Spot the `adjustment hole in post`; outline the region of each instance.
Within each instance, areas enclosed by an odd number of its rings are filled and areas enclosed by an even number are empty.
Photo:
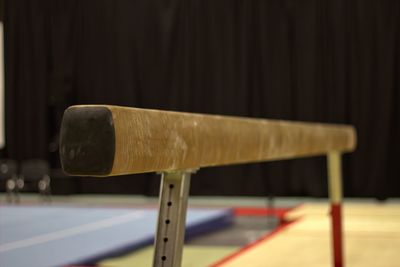
[[[164,221],[166,222],[164,223],[169,224],[170,222],[170,220],[168,219]]]
[[[167,204],[168,206],[172,206],[172,202],[170,200]]]
[[[164,242],[168,242],[168,238],[164,238],[163,240]]]
[[[170,189],[174,188],[174,186],[175,185],[171,184],[169,186]]]
[[[164,261],[168,258],[165,256],[163,256],[161,257],[162,261]]]

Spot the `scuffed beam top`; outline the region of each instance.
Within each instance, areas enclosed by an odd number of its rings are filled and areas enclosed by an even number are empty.
[[[352,126],[259,119],[186,113],[102,105],[83,105],[69,107],[64,114],[61,132],[60,153],[63,169],[71,175],[105,176],[137,173],[192,169],[203,167],[286,159],[327,154],[331,151],[346,152],[354,150],[356,143],[356,133]]]

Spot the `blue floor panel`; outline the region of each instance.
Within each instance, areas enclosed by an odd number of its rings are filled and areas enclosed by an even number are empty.
[[[100,259],[125,253],[153,243],[157,217],[157,210],[153,209],[89,208],[57,206],[0,206],[0,267],[20,267],[24,266],[37,267],[47,267],[94,263]],[[233,220],[233,212],[228,209],[196,209],[188,210],[186,230],[186,237],[189,238],[230,225]]]

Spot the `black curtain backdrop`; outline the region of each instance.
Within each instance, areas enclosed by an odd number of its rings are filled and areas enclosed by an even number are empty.
[[[345,156],[344,189],[346,196],[372,196],[379,197],[400,196],[400,185],[398,160],[400,125],[400,0],[126,0],[5,0],[6,106],[7,146],[4,155],[21,160],[33,157],[48,158],[55,169],[59,167],[57,146],[59,127],[63,110],[69,105],[84,103],[100,103],[193,112],[333,123],[347,123],[355,125],[358,131],[358,147],[356,153]],[[320,197],[327,195],[324,157],[306,159],[206,169],[200,170],[192,179],[192,194],[247,195],[306,195]],[[80,178],[77,192],[93,192],[157,194],[159,178],[152,174],[134,176],[127,179],[119,177],[99,180]]]

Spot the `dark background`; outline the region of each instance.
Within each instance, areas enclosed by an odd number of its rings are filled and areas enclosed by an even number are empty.
[[[54,169],[58,169],[58,132],[63,110],[69,105],[83,103],[101,103],[182,111],[295,120],[354,124],[358,131],[358,147],[355,153],[345,156],[344,169],[344,190],[346,196],[371,196],[381,198],[400,195],[398,152],[400,148],[400,0],[149,0],[5,0],[6,126],[7,147],[2,151],[2,156],[22,160],[36,157],[49,159]],[[192,179],[191,194],[242,195],[302,195],[320,197],[327,195],[324,157],[206,169],[200,170]],[[120,177],[105,179],[81,178],[63,178],[57,171],[59,178],[53,180],[54,191],[69,193],[126,193],[157,194],[159,179],[155,174],[136,175],[127,179]]]

